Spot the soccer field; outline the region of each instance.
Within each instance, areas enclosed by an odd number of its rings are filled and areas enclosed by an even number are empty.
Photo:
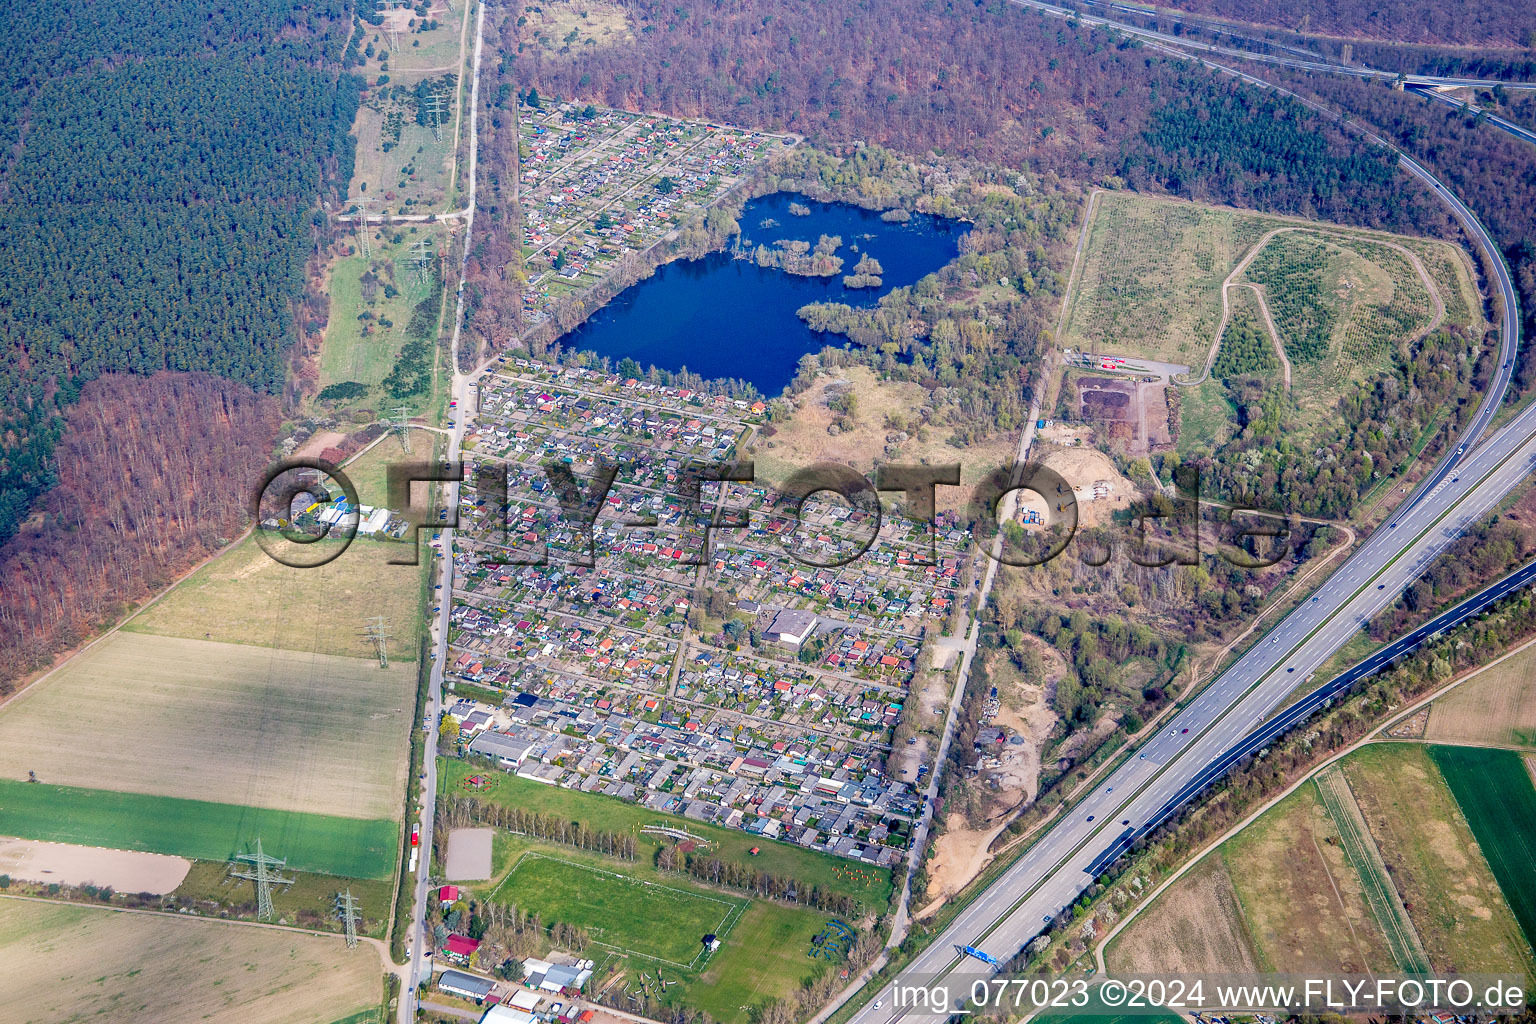
[[[399,827],[393,820],[347,818],[167,797],[0,780],[0,833],[21,838],[176,855],[199,860],[222,861],[262,840],[266,854],[287,859],[289,869],[359,878],[382,878],[391,875],[399,842]]]
[[[233,644],[120,632],[91,648],[0,711],[0,779],[25,780],[31,770],[45,783],[367,819],[397,816],[402,802],[417,667],[407,660],[381,670],[375,661]]]
[[[1536,788],[1519,754],[1509,750],[1431,745],[1430,752],[1462,810],[1527,940],[1536,946]]]
[[[693,966],[703,949],[702,936],[713,933],[724,939],[748,904],[747,900],[650,882],[529,851],[523,855],[491,898],[524,911],[539,913],[546,924],[560,922],[585,929],[595,943],[623,952],[683,967]]]

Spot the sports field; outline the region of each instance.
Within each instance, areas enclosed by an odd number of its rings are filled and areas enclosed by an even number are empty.
[[[233,644],[119,632],[67,663],[59,672],[0,710],[0,779],[23,780],[34,770],[41,782],[359,818],[393,817],[401,804],[415,680],[414,662],[398,662],[383,670],[372,661]]]
[[[544,922],[577,922],[577,915],[600,914],[599,927],[611,931],[614,920],[625,916],[624,927],[639,932],[647,945],[655,942],[651,930],[632,916],[636,909],[649,913],[659,904],[668,921],[682,915],[683,940],[674,944],[690,959],[703,950],[699,940],[713,928],[723,908],[735,915],[719,934],[723,947],[685,969],[641,953],[629,961],[629,984],[640,971],[663,970],[668,982],[667,1005],[703,1010],[723,1024],[750,1024],[749,1008],[771,998],[787,999],[797,992],[803,979],[824,961],[810,958],[811,941],[829,919],[828,914],[702,887],[686,877],[657,869],[645,846],[636,862],[625,862],[598,854],[533,841],[502,832],[495,837],[492,891],[496,901],[532,910],[523,892],[539,895],[554,909],[540,911]],[[550,877],[526,874],[529,856],[569,866]],[[605,952],[619,956],[607,946],[593,946],[586,954],[601,962]],[[570,911],[572,894],[596,907]],[[595,940],[616,946],[618,937],[605,938],[588,926]],[[601,890],[589,889],[594,875],[608,879]],[[724,904],[742,905],[739,914]],[[616,893],[621,902],[615,905],[609,897]],[[524,889],[520,881],[537,883]],[[687,929],[706,928],[696,935]]]
[[[482,800],[556,815],[601,830],[626,832],[637,835],[640,859],[649,861],[658,842],[638,833],[641,827],[658,823],[684,829],[711,842],[709,855],[746,864],[763,871],[795,878],[799,882],[851,895],[861,901],[866,912],[883,912],[890,898],[891,886],[887,871],[783,843],[673,815],[655,812],[616,798],[557,788],[498,772],[498,787],[477,797]],[[484,770],[459,759],[438,759],[440,792],[460,791],[463,778]],[[760,851],[755,857],[749,852],[754,847]]]
[[[1536,946],[1536,787],[1519,754],[1507,750],[1431,745],[1430,754],[1442,772],[1527,939]]]
[[[78,1024],[109,1021],[113,1024],[162,1024],[197,1020],[209,1024],[327,1024],[380,1006],[383,975],[377,953],[367,945],[349,950],[339,939],[193,919],[182,919],[85,907],[0,899],[0,1020],[0,1024]]]
[[[538,912],[546,923],[560,922],[585,929],[595,943],[626,954],[658,960],[680,967],[692,967],[702,952],[702,936],[715,933],[724,941],[749,901],[743,899],[648,881],[535,852],[524,853],[490,898],[528,912]]]
[[[350,818],[156,796],[22,782],[0,779],[0,834],[22,838],[169,854],[195,859],[221,861],[261,839],[267,854],[287,858],[290,869],[361,878],[380,878],[391,874],[400,833],[394,820]]]

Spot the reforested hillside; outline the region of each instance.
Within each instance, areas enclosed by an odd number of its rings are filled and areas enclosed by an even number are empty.
[[[205,0],[145,3],[113,0],[65,6],[28,0],[0,12],[0,233],[0,392],[13,397],[0,416],[0,543],[10,536],[37,496],[58,477],[52,449],[61,432],[59,414],[88,379],[113,371],[206,370],[268,392],[280,387],[318,201],[344,187],[352,166],[351,128],[360,82],[337,69],[352,19],[342,0],[299,6],[291,0],[258,0],[233,7]]]
[[[1536,148],[1454,109],[1413,94],[1346,78],[1270,72],[1289,88],[1311,93],[1356,116],[1432,168],[1476,212],[1502,248],[1514,275],[1526,332],[1536,332],[1536,209],[1529,199],[1536,190]],[[1536,364],[1527,345],[1522,345],[1517,382],[1522,391],[1536,385]]]

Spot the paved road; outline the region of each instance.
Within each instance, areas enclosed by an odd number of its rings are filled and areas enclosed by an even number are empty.
[[[424,918],[430,872],[437,778],[436,759],[436,727],[442,707],[443,672],[447,661],[447,640],[453,578],[453,529],[441,529],[443,556],[437,560],[442,592],[432,643],[433,661],[424,718],[428,722],[420,819],[422,852],[418,866],[408,942],[411,950],[397,1007],[399,1024],[410,1024],[415,1018],[417,984],[432,976],[422,951],[426,943],[420,926]],[[486,3],[481,2],[477,14],[469,108],[470,129],[467,174],[467,203],[464,218],[465,226],[450,352],[452,375],[451,395],[457,402],[444,457],[450,462],[458,462],[477,371],[469,374],[460,373],[458,359],[460,338],[464,315],[464,271],[470,249],[476,199],[480,71]],[[445,487],[444,506],[452,511],[458,509],[458,482]],[[426,979],[421,976],[426,966]]]
[[[1399,510],[1404,512],[1452,473],[1456,464],[1474,447],[1494,417],[1512,379],[1519,342],[1520,318],[1515,287],[1495,241],[1471,210],[1424,166],[1382,137],[1350,121],[1347,126],[1371,142],[1394,153],[1402,169],[1429,187],[1493,264],[1506,329],[1501,331],[1501,348],[1498,367],[1486,391],[1483,404],[1463,432],[1458,447],[1448,452]],[[1195,60],[1214,71],[1285,96],[1331,118],[1337,115],[1322,104],[1255,76],[1204,57],[1193,56],[1178,48],[1211,49],[1174,37],[1103,18],[1097,18],[1037,0],[1007,0],[1017,6],[1031,8],[1059,18],[1072,18],[1148,38],[1150,47],[1169,54]],[[1245,51],[1221,48],[1231,55],[1245,58],[1258,56]],[[1342,70],[1338,65],[1325,65],[1320,70]]]
[[[1340,74],[1358,78],[1393,82],[1401,79],[1405,85],[1464,87],[1491,87],[1501,85],[1508,89],[1536,89],[1536,83],[1476,78],[1407,74],[1361,66],[1345,65],[1323,60],[1315,60],[1256,52],[1204,42],[1140,27],[1033,0],[1008,0],[1013,3],[1042,10],[1060,16],[1070,16],[1085,24],[1107,27],[1143,38],[1215,55],[1251,60],[1301,70]],[[1116,5],[1118,9],[1145,15],[1153,12]]]
[[[1531,473],[1536,461],[1536,406],[1478,445],[1507,389],[1519,340],[1519,314],[1513,284],[1490,236],[1468,209],[1418,162],[1398,153],[1403,169],[1425,181],[1448,206],[1494,261],[1505,315],[1501,362],[1484,403],[1454,448],[1401,508],[1300,607],[1287,616],[1072,810],[1069,816],[1045,834],[907,967],[903,980],[947,986],[952,1004],[941,1011],[928,1004],[902,1005],[889,984],[851,1018],[857,1024],[941,1020],[991,969],[957,952],[961,945],[978,946],[1002,961],[1013,956],[1071,903],[1142,828],[1165,817],[1222,769],[1219,763],[1379,611],[1388,606],[1456,537]],[[1212,68],[1270,89],[1269,83],[1199,57]],[[1083,17],[1035,0],[1013,2],[1063,16]]]
[[[1116,855],[1174,815],[1185,804],[1244,758],[1262,749],[1362,680],[1382,671],[1429,640],[1477,615],[1506,596],[1530,585],[1536,578],[1536,561],[1532,561],[1392,642],[1307,694],[1255,729],[1188,783],[1129,837],[1122,836],[1122,844]]]
[[[1486,111],[1475,104],[1465,103],[1467,112],[1475,116],[1481,113],[1488,124],[1526,142],[1536,143],[1536,133],[1520,125]],[[1461,109],[1463,102],[1451,96],[1428,87],[1410,85],[1405,88],[1418,95],[1454,108]]]
[[[1378,530],[1309,600],[1286,618],[1178,714],[1041,839],[943,933],[905,972],[908,978],[926,981],[942,975],[958,995],[967,991],[972,980],[986,975],[986,967],[953,953],[957,945],[976,945],[1002,960],[1012,956],[1091,883],[1107,861],[1124,849],[1126,836],[1157,820],[1225,767],[1219,763],[1369,619],[1392,602],[1456,536],[1523,480],[1536,464],[1536,411],[1533,407],[1464,458],[1456,471],[1389,527]],[[897,1006],[889,988],[878,996],[881,1007],[867,1006],[852,1019],[861,1024],[938,1019],[943,1015]]]

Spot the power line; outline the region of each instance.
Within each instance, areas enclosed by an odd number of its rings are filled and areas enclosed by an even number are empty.
[[[408,418],[408,406],[398,406],[395,410],[395,417],[393,422],[394,428],[400,437],[403,448],[408,453],[412,451]]]
[[[258,919],[269,920],[274,916],[272,889],[273,885],[292,885],[296,879],[287,878],[269,869],[286,867],[286,860],[270,857],[264,854],[261,841],[258,836],[255,853],[236,854],[232,861],[252,864],[252,869],[238,870],[232,865],[230,873],[231,877],[255,882],[258,902]]]
[[[411,247],[411,264],[414,269],[417,281],[425,283],[428,271],[434,260],[434,254],[432,250],[432,239],[424,238],[414,243]]]
[[[357,234],[362,252],[365,258],[371,257],[371,249],[369,236],[370,232],[367,212],[366,208],[368,204],[374,201],[374,197],[366,196],[361,196],[350,201],[359,208],[358,222],[356,222]]]
[[[361,916],[357,909],[356,901],[349,888],[343,892],[339,892],[336,897],[336,915],[344,923],[347,947],[353,948],[358,944],[357,928],[361,920]]]
[[[383,615],[377,615],[365,628],[364,635],[366,640],[374,644],[377,657],[381,668],[388,668],[387,641],[392,638],[393,634],[387,632],[387,621]]]

